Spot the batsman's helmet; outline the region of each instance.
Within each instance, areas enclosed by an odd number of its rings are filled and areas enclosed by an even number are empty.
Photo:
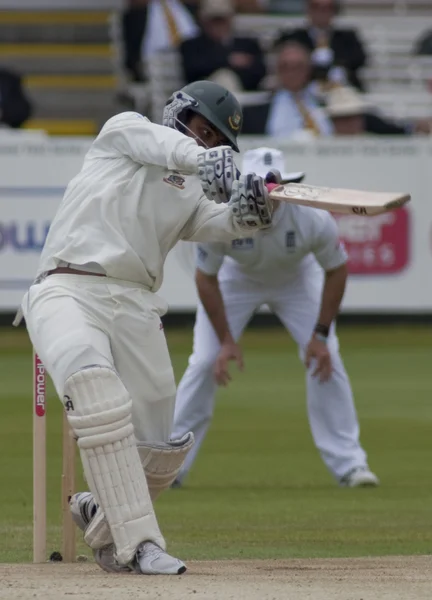
[[[163,125],[183,131],[189,110],[204,117],[227,138],[229,145],[238,153],[237,137],[241,131],[243,120],[243,115],[241,107],[234,95],[221,85],[210,81],[197,81],[184,86],[181,90],[174,92],[167,102],[163,115]]]

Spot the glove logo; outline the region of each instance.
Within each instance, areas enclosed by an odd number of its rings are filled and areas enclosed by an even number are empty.
[[[228,121],[230,126],[232,130],[237,131],[240,129],[241,123],[241,115],[235,111],[234,115],[229,117]]]
[[[163,181],[171,185],[180,189],[184,189],[185,178],[177,174],[172,174],[168,177],[163,178]]]

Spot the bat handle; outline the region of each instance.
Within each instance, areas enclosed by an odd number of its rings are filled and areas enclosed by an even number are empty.
[[[280,184],[274,183],[265,183],[266,187],[269,193],[271,193],[272,190],[278,187],[279,187]]]

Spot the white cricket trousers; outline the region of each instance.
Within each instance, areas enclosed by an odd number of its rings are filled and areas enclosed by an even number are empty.
[[[359,443],[359,427],[350,383],[339,352],[339,344],[333,327],[328,340],[334,372],[329,381],[322,383],[311,375],[312,368],[306,373],[307,407],[310,427],[314,441],[326,466],[338,481],[353,468],[367,465],[366,454]],[[302,359],[319,315],[323,276],[314,264],[293,282],[273,290],[259,284],[248,281],[231,280],[220,283],[228,323],[233,337],[238,340],[254,312],[261,306],[266,304],[276,314],[299,347],[300,358]],[[218,339],[203,307],[198,305],[194,331],[193,352],[189,359],[189,364],[178,387],[176,401],[173,436],[177,438],[189,431],[194,433],[195,443],[188,455],[177,479],[182,480],[190,469],[208,430],[212,418],[217,387],[213,375],[213,367],[220,348]],[[271,393],[271,381],[269,381],[269,393]]]
[[[64,384],[67,378],[79,369],[93,365],[107,366],[115,370],[132,398],[132,419],[137,440],[144,442],[165,442],[169,440],[172,428],[175,394],[175,381],[172,366],[160,317],[167,309],[164,301],[138,284],[110,278],[89,275],[53,274],[40,283],[32,286],[23,301],[22,306],[30,338],[54,383],[57,392],[62,399]]]

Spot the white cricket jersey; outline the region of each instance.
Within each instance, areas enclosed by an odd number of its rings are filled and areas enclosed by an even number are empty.
[[[162,283],[164,262],[169,251],[179,239],[198,241],[228,241],[246,233],[233,221],[231,207],[212,202],[204,196],[197,173],[197,155],[204,150],[194,140],[173,129],[151,123],[148,119],[134,112],[124,112],[107,121],[85,157],[81,171],[69,184],[49,231],[38,268],[37,276],[64,263],[86,267],[92,271],[100,271],[111,277],[140,283],[156,292]]]
[[[201,243],[197,245],[197,267],[206,274],[213,275],[219,274],[220,281],[245,279],[271,286],[283,285],[295,279],[299,274],[318,262],[325,271],[339,267],[347,261],[347,255],[339,238],[337,225],[333,217],[326,211],[281,202],[274,214],[272,227],[258,232],[252,237],[232,240],[228,243]]]

